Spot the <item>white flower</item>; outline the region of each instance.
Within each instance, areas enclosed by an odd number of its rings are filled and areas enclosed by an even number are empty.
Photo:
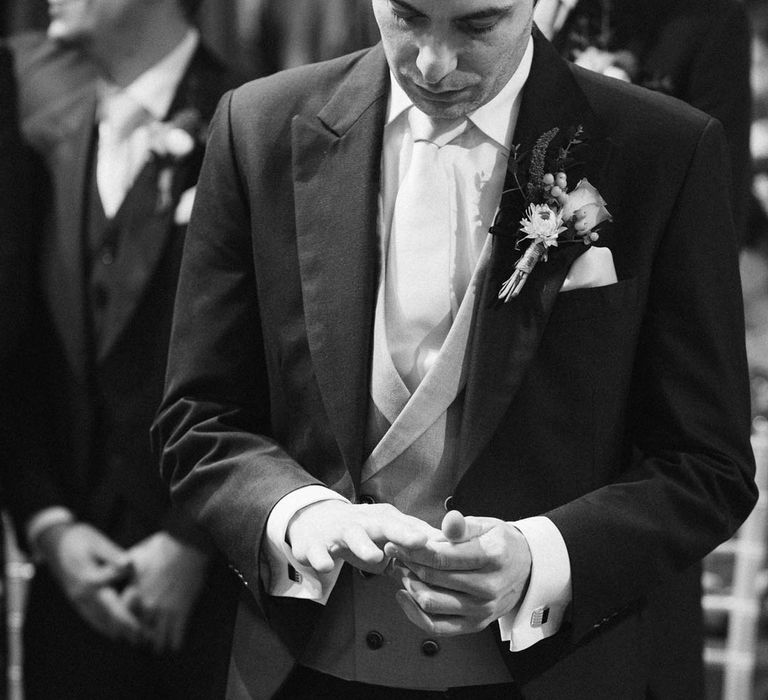
[[[606,203],[596,188],[590,184],[588,180],[584,177],[568,195],[568,199],[561,212],[562,220],[568,222],[578,213],[578,220],[583,223],[583,232],[589,232],[602,222],[612,218],[610,213],[606,207]]]
[[[531,204],[526,211],[527,217],[521,221],[521,230],[526,234],[526,238],[530,238],[537,242],[541,243],[547,248],[551,246],[557,246],[557,237],[567,228],[563,225],[563,217],[561,212],[553,211],[549,206],[541,204]]]
[[[193,137],[186,131],[178,126],[170,129],[166,135],[166,145],[168,154],[174,157],[179,158],[183,157],[191,153],[194,148],[195,144]]]
[[[160,157],[169,156],[175,159],[183,158],[192,152],[195,146],[195,141],[191,134],[182,128],[168,123],[157,123],[150,126],[149,141],[150,150]]]
[[[196,188],[193,187],[186,190],[181,196],[178,204],[174,213],[174,223],[177,225],[184,225],[188,224],[190,220],[196,192]]]

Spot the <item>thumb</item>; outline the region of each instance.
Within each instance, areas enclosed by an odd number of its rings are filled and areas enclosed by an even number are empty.
[[[448,541],[456,543],[462,542],[470,539],[467,533],[468,528],[466,519],[459,511],[453,510],[445,514],[442,522],[441,529],[444,536]]]
[[[495,518],[469,516],[465,517],[458,511],[454,510],[448,512],[444,517],[442,522],[441,529],[444,537],[449,541],[455,543],[465,542],[481,536],[497,525],[503,522]]]

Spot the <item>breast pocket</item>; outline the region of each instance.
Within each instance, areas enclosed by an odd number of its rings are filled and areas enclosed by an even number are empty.
[[[559,293],[554,306],[550,323],[556,322],[561,319],[572,324],[578,321],[592,319],[621,311],[631,311],[636,307],[638,292],[638,277],[632,277],[613,284],[598,287],[577,289]]]

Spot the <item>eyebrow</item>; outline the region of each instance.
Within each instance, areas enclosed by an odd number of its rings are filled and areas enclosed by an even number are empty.
[[[483,19],[494,17],[504,16],[512,12],[513,6],[503,6],[501,7],[490,7],[466,14],[452,19],[455,21],[467,21]],[[403,0],[392,0],[395,4],[399,5],[408,10],[417,14],[423,14],[423,12]]]

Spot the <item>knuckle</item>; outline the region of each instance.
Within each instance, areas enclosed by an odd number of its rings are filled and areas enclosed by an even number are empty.
[[[428,614],[434,614],[437,610],[437,604],[433,596],[426,592],[420,592],[415,595],[416,602],[422,610],[422,611]]]

